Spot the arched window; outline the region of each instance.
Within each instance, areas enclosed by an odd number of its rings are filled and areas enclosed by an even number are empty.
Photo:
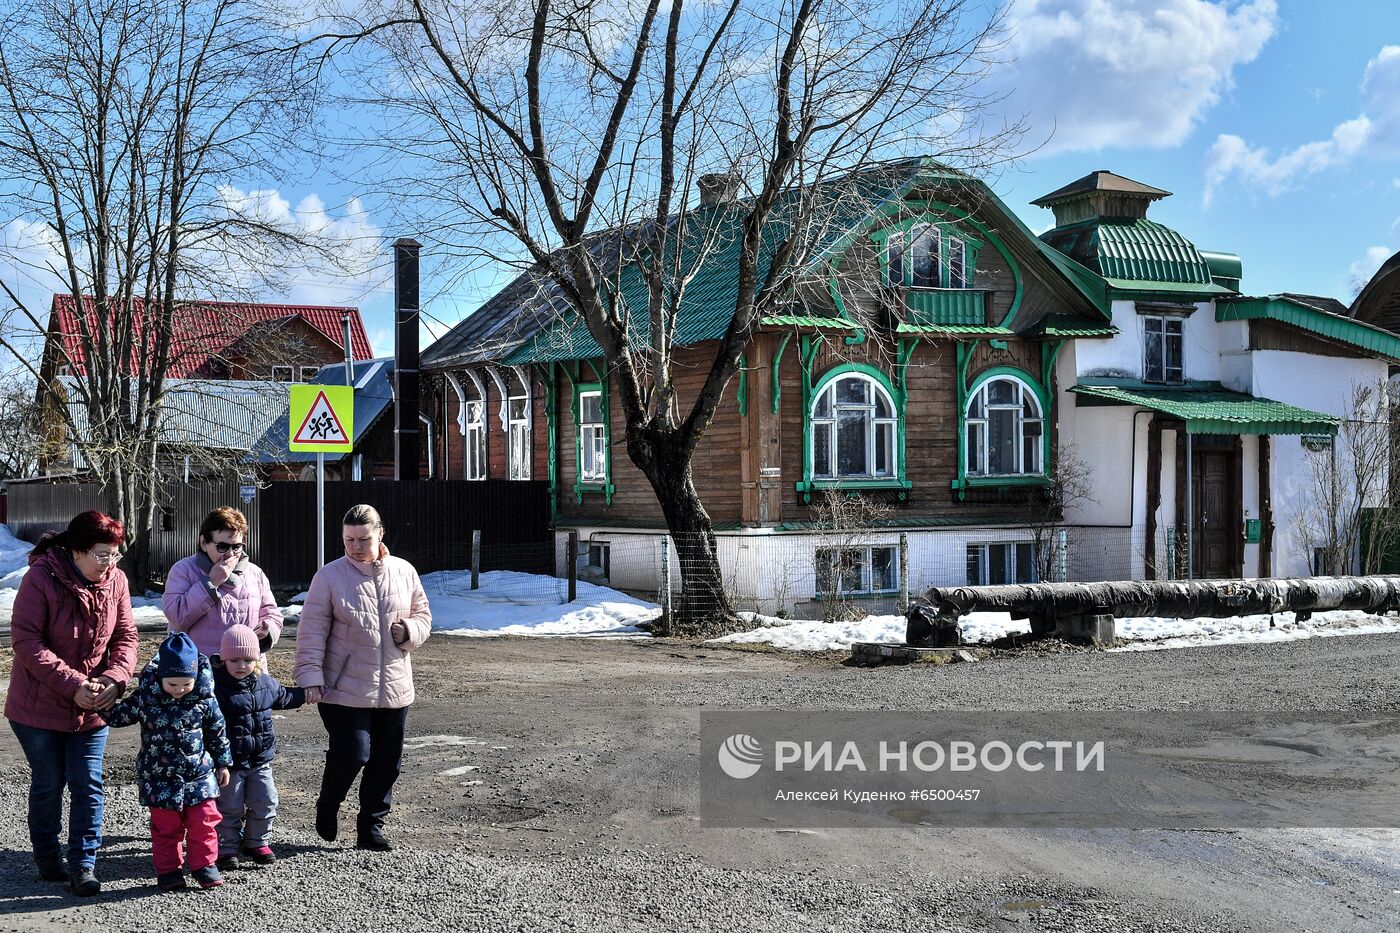
[[[897,413],[889,394],[877,379],[865,374],[853,372],[834,378],[819,391],[810,413],[812,456],[812,477],[818,479],[865,479],[893,477],[897,474],[896,451]]]
[[[1013,376],[998,376],[983,383],[970,399],[966,415],[966,471],[969,476],[1035,475],[1043,473],[1043,418],[1040,402],[1035,392],[1028,384]]]

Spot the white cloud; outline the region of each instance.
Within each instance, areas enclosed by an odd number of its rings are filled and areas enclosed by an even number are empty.
[[[1305,143],[1274,156],[1267,147],[1254,147],[1235,134],[1221,134],[1207,152],[1205,175],[1204,204],[1209,205],[1217,189],[1233,177],[1247,187],[1274,196],[1291,189],[1307,177],[1348,163],[1358,156],[1389,158],[1400,156],[1400,46],[1386,46],[1367,64],[1361,84],[1362,114],[1336,125],[1328,139]]]
[[[358,198],[350,199],[336,216],[317,194],[305,196],[294,206],[275,189],[242,190],[228,184],[219,188],[219,210],[283,232],[303,245],[278,249],[274,255],[257,248],[250,252],[243,244],[219,243],[206,252],[205,260],[222,267],[221,274],[232,287],[248,290],[261,299],[313,305],[358,305],[377,295],[392,291],[391,266],[382,228],[374,224]]]
[[[1189,0],[1014,0],[1009,19],[1012,65],[997,75],[1008,97],[999,107],[1014,115],[1027,115],[1034,132],[1043,132],[1053,125],[1055,133],[1041,153],[1123,146],[1162,148],[1180,145],[1231,84],[1233,69],[1254,59],[1274,32],[1278,22],[1276,0],[1253,0],[1243,4]]]
[[[1366,285],[1379,269],[1382,264],[1394,253],[1390,248],[1382,246],[1370,246],[1364,256],[1350,265],[1348,272],[1348,278],[1352,294],[1356,294]]]

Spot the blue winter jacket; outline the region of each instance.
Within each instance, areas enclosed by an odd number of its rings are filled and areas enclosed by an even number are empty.
[[[276,740],[272,711],[298,708],[305,703],[305,691],[300,687],[286,688],[268,674],[251,674],[241,679],[234,679],[217,656],[212,661],[215,695],[224,717],[235,770],[243,770],[257,768],[270,763],[276,755]]]
[[[141,750],[136,761],[141,805],[172,810],[182,810],[220,795],[214,768],[233,766],[223,718],[213,694],[213,678],[208,658],[201,655],[195,688],[185,696],[177,699],[163,692],[157,670],[158,662],[154,658],[141,672],[137,690],[102,716],[111,727],[141,724]]]

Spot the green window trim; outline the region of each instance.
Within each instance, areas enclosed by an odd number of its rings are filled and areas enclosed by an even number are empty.
[[[912,210],[914,213],[892,224],[870,230],[869,236],[876,244],[880,259],[880,282],[887,279],[887,243],[889,235],[894,232],[905,232],[916,223],[927,222],[927,216],[936,211],[934,222],[953,227],[968,247],[967,270],[965,274],[975,281],[978,257],[982,248],[989,244],[1002,258],[1013,275],[1014,287],[1012,302],[1006,314],[999,324],[1005,326],[1016,317],[1024,296],[1024,280],[1020,265],[1000,237],[985,224],[965,210],[942,201],[916,200],[895,200],[884,205],[879,212],[881,217],[893,217],[906,210]],[[943,247],[940,243],[940,262],[944,260]],[[976,236],[968,234],[969,227],[977,232]],[[941,267],[939,281],[945,281]],[[871,226],[881,223],[878,217]]]
[[[822,339],[821,335],[803,335],[802,342],[803,432],[803,477],[793,485],[802,496],[803,504],[810,504],[814,492],[829,489],[856,491],[889,489],[898,491],[900,500],[905,501],[912,484],[907,478],[905,436],[906,432],[907,366],[917,344],[913,339],[900,342],[894,380],[876,367],[860,363],[839,363],[823,373],[814,385],[811,370]],[[895,412],[895,435],[893,443],[894,471],[892,476],[860,478],[814,477],[812,407],[821,394],[836,380],[853,374],[862,375],[877,383],[888,395]]]
[[[558,517],[558,428],[556,411],[558,390],[558,364],[549,363],[542,366],[546,393],[545,413],[546,413],[548,495],[552,522]]]
[[[573,401],[572,408],[575,438],[575,492],[577,503],[582,504],[585,493],[601,493],[610,506],[615,489],[612,479],[612,447],[609,386],[605,379],[594,382],[574,382],[573,387]],[[604,480],[600,482],[583,480],[583,456],[582,411],[581,398],[587,394],[598,394],[601,412],[603,439]]]
[[[978,341],[957,344],[957,374],[956,381],[958,413],[957,442],[957,475],[950,485],[960,499],[965,499],[968,488],[978,488],[1044,485],[1050,481],[1048,471],[1051,461],[1051,439],[1053,419],[1052,400],[1044,385],[1031,374],[1017,367],[1005,366],[994,367],[981,371],[970,386],[967,382],[967,372]],[[1011,377],[1023,383],[1035,395],[1041,411],[1042,435],[1041,469],[1039,473],[1028,474],[970,475],[967,470],[967,412],[971,399],[987,382],[1000,377]],[[1042,368],[1053,366],[1054,356],[1042,356]]]

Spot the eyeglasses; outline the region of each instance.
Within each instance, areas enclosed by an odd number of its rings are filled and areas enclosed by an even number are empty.
[[[84,553],[100,564],[107,564],[116,562],[120,560],[123,553],[119,550],[112,550],[100,552],[89,550]]]
[[[218,552],[222,554],[232,551],[240,551],[244,549],[244,544],[241,542],[232,543],[220,542],[211,542]]]

